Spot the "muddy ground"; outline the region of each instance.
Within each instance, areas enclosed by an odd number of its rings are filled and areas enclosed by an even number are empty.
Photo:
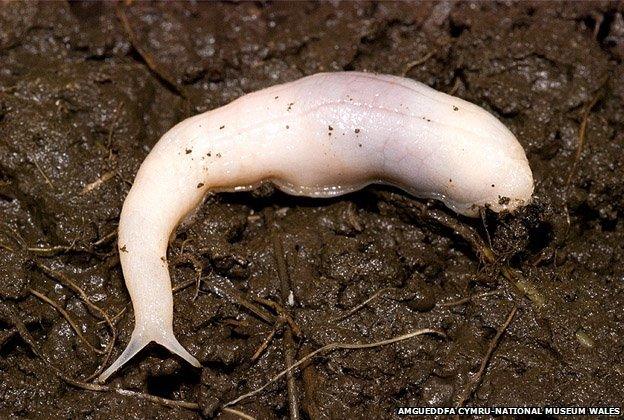
[[[321,354],[294,374],[289,392],[284,378],[230,408],[258,418],[286,418],[296,411],[303,418],[392,417],[396,406],[591,405],[620,406],[624,400],[624,129],[624,21],[619,3],[512,3],[309,3],[135,4],[1,2],[0,10],[0,415],[5,418],[161,418],[236,417],[222,405],[263,385],[292,361],[328,343],[372,343],[428,327],[448,336],[425,335],[366,350],[338,350]],[[527,153],[536,181],[535,203],[514,215],[486,214],[483,220],[459,217],[437,203],[428,203],[389,188],[373,187],[333,200],[296,199],[267,187],[248,193],[210,196],[192,223],[179,229],[167,255],[175,286],[175,330],[179,339],[205,366],[197,370],[154,345],[146,349],[106,384],[139,393],[122,395],[112,389],[91,389],[90,378],[103,367],[112,334],[103,314],[115,322],[114,358],[128,341],[134,322],[118,259],[115,237],[120,207],[141,161],[165,130],[184,118],[222,105],[247,92],[319,71],[362,70],[408,76],[483,106],[499,117],[517,136]],[[294,306],[288,307],[284,289],[293,289]],[[357,311],[348,312],[373,295],[374,299]],[[63,309],[82,337],[53,305]],[[164,398],[152,402],[144,394]],[[194,283],[201,270],[200,290]]]

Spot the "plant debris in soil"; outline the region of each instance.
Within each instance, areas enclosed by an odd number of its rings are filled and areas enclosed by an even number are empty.
[[[620,406],[624,398],[624,118],[624,10],[619,2],[241,2],[207,3],[79,2],[0,2],[0,416],[36,418],[192,418],[219,416],[234,418],[392,418],[397,406]],[[139,165],[160,136],[181,119],[224,105],[242,94],[318,72],[356,70],[404,75],[475,103],[496,114],[516,135],[526,151],[536,180],[535,202],[512,215],[485,214],[476,220],[459,217],[437,203],[415,199],[397,190],[375,186],[331,200],[290,197],[266,185],[250,193],[211,195],[189,223],[178,230],[167,257],[175,286],[175,334],[204,367],[196,370],[157,346],[149,346],[104,386],[91,380],[122,350],[133,329],[133,315],[116,251],[116,231],[120,208]]]

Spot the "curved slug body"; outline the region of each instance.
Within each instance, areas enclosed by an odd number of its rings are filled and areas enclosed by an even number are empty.
[[[249,94],[223,107],[182,121],[163,136],[142,164],[123,206],[120,220],[118,243],[125,281],[133,303],[136,325],[129,344],[123,353],[98,379],[104,380],[152,340],[157,342],[196,366],[201,364],[176,341],[172,328],[173,308],[171,285],[166,258],[168,240],[183,217],[197,207],[208,191],[235,191],[253,188],[263,181],[271,181],[279,188],[291,194],[318,197],[328,197],[348,193],[371,183],[384,183],[398,186],[419,197],[437,198],[461,215],[474,216],[485,206],[495,211],[512,210],[529,202],[533,191],[533,179],[524,151],[512,133],[496,118],[478,106],[405,78],[354,72],[318,74]]]

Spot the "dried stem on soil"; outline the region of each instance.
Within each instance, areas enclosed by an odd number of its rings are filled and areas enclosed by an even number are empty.
[[[288,398],[290,418],[296,420],[300,418],[299,410],[298,393],[291,367],[294,364],[295,354],[292,325],[296,325],[293,320],[284,308],[280,308],[283,312],[283,316],[291,320],[288,327],[284,333],[284,355],[286,367],[288,371],[287,376],[287,382]],[[281,298],[283,302],[288,302],[289,296],[293,293],[288,274],[284,253],[282,241],[275,225],[274,213],[272,208],[268,208],[265,212],[266,223],[268,227],[273,247],[273,251],[277,266],[278,276],[280,283]]]
[[[447,339],[446,334],[440,331],[431,329],[421,329],[403,335],[373,343],[355,343],[351,344],[339,343],[330,343],[312,352],[300,359],[291,366],[279,373],[258,389],[242,395],[231,401],[224,404],[224,406],[228,406],[233,405],[243,400],[259,393],[271,384],[310,359],[323,352],[328,352],[339,349],[345,349],[349,350],[373,348],[382,346],[406,340],[424,334],[435,334]]]
[[[388,201],[395,201],[400,203],[415,213],[417,217],[432,220],[444,227],[451,229],[454,233],[462,238],[471,245],[473,249],[486,263],[499,266],[500,273],[510,282],[513,287],[531,300],[536,306],[542,306],[546,303],[544,298],[537,288],[530,281],[520,278],[519,280],[520,275],[508,266],[500,264],[493,251],[481,238],[475,230],[468,226],[464,225],[459,221],[440,211],[432,210],[425,205],[398,195],[382,192],[378,194]]]
[[[105,352],[94,347],[84,336],[77,325],[72,319],[68,313],[57,303],[53,301],[45,295],[31,288],[29,292],[51,306],[61,314],[70,325],[71,327],[82,341],[89,347],[89,349],[98,354],[104,354]]]
[[[581,123],[579,127],[577,149],[564,186],[564,210],[567,226],[567,230],[569,230],[571,223],[567,202],[570,188],[573,180],[577,173],[580,160],[585,144],[587,126],[590,113],[602,95],[602,88],[608,80],[606,77],[601,83],[596,94],[594,96],[584,109],[582,115]],[[563,236],[567,236],[567,233]]]
[[[387,288],[383,288],[374,293],[374,294],[363,302],[357,305],[353,308],[349,310],[345,313],[336,317],[329,319],[328,323],[329,322],[334,322],[345,319],[345,318],[349,317],[358,311],[366,306],[372,301],[376,299],[383,294],[390,291],[399,290],[399,289],[392,287]]]
[[[204,280],[207,285],[212,288],[215,293],[220,296],[224,295],[226,296],[241,306],[247,309],[262,320],[271,325],[275,324],[277,318],[266,310],[245,298],[242,293],[235,288],[223,285],[217,285],[214,283],[209,283]]]
[[[426,54],[421,58],[410,62],[406,64],[401,74],[404,78],[408,72],[413,68],[420,65],[425,63],[427,61],[434,55],[435,51],[430,51],[430,52]]]
[[[461,86],[461,79],[458,77],[456,77],[453,85],[449,91],[448,92],[449,95],[454,96],[457,92],[458,91],[460,86]]]
[[[42,169],[39,164],[36,160],[33,160],[33,162],[36,168],[42,176],[51,189],[53,189],[55,188],[50,179],[45,173]]]
[[[73,250],[79,238],[75,237],[70,245],[59,245],[47,247],[32,247],[27,244],[25,240],[18,231],[6,223],[5,225],[12,233],[12,235],[7,235],[12,239],[19,244],[20,247],[29,252],[38,256],[49,257],[58,255]],[[16,252],[12,248],[0,244],[0,247],[4,248],[12,252]]]
[[[301,369],[304,388],[304,396],[302,402],[303,408],[310,419],[317,419],[322,418],[316,403],[317,397],[317,389],[320,382],[313,364],[309,359],[306,363],[302,364]],[[306,346],[300,350],[304,357],[311,353],[311,349]]]
[[[195,255],[188,253],[183,253],[176,255],[173,259],[174,264],[184,261],[190,262],[193,266],[197,276],[195,281],[196,287],[194,295],[192,299],[193,301],[196,300],[199,295],[201,282],[201,276],[204,267],[201,261]]]
[[[99,246],[116,237],[117,235],[117,231],[115,228],[115,230],[97,240],[97,241],[91,244],[93,246]]]
[[[263,341],[250,360],[253,364],[262,354],[266,349],[270,343],[277,332],[283,327],[283,323],[279,322],[274,325],[274,326],[267,336]]]
[[[493,291],[472,295],[458,300],[441,303],[438,303],[438,306],[443,307],[449,307],[458,306],[471,301],[482,298],[492,296],[498,295],[501,293],[498,291]]]
[[[290,328],[297,338],[302,338],[302,332],[300,328],[288,312],[283,306],[278,303],[271,300],[258,297],[253,297],[254,300],[259,303],[269,307],[275,311],[278,315],[279,319],[282,319],[287,322]]]
[[[197,403],[180,400],[173,400],[160,397],[144,393],[129,390],[121,389],[114,389],[114,391],[121,395],[134,397],[147,400],[155,403],[174,408],[183,408],[193,410],[198,410],[199,406]]]
[[[148,67],[161,82],[167,87],[183,98],[186,98],[185,92],[178,86],[174,78],[158,66],[152,55],[141,46],[139,41],[125,12],[125,6],[121,6],[121,2],[117,4],[116,11],[117,16],[122,24],[123,28],[127,35],[133,48],[136,50]]]
[[[73,250],[78,240],[77,236],[70,245],[59,245],[48,247],[26,247],[25,249],[29,252],[35,254],[39,256],[48,257],[52,257],[61,254],[66,253]]]
[[[15,250],[9,246],[2,243],[0,243],[0,248],[7,250],[13,253],[15,252]]]
[[[8,342],[16,333],[17,335],[17,330],[14,326],[8,330],[2,331],[2,333],[0,333],[0,350],[4,345],[4,344]]]
[[[59,378],[68,383],[79,387],[85,389],[98,391],[102,390],[101,386],[94,384],[85,383],[71,378],[65,374],[53,364],[41,350],[33,338],[28,331],[25,325],[14,311],[5,303],[0,303],[0,315],[8,322],[16,328],[18,333],[24,342],[28,344],[34,354],[43,360],[45,364],[51,368]]]
[[[236,415],[245,420],[256,420],[255,418],[249,415],[238,410],[226,407],[221,410],[225,412]]]
[[[82,301],[91,309],[93,314],[105,320],[110,330],[111,335],[105,351],[105,356],[98,369],[86,379],[87,381],[91,380],[101,373],[107,365],[112,353],[117,336],[117,332],[115,326],[106,312],[98,306],[93,303],[83,289],[81,288],[66,275],[62,272],[56,271],[38,262],[37,263],[37,267],[50,277],[57,280],[63,285],[70,288],[79,295]]]
[[[514,305],[505,322],[498,330],[496,335],[491,342],[480,366],[479,370],[469,382],[462,393],[458,398],[457,407],[462,407],[472,395],[479,385],[482,379],[488,364],[502,336],[511,323],[518,309],[516,305]]]
[[[84,195],[98,188],[103,184],[114,177],[116,173],[115,171],[111,171],[104,173],[104,174],[94,181],[88,184],[81,190],[80,195]]]

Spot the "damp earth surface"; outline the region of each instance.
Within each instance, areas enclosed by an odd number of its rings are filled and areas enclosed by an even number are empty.
[[[424,328],[442,331],[446,337],[429,334],[374,348],[325,352],[303,364],[290,378],[283,378],[229,408],[257,418],[287,418],[295,410],[304,418],[391,418],[398,406],[620,406],[624,400],[624,153],[624,21],[622,7],[615,2],[442,2],[430,3],[163,3],[4,2],[0,3],[0,415],[4,418],[167,418],[236,417],[223,406],[240,395],[258,389],[292,362],[329,343],[374,343]],[[210,195],[195,216],[178,229],[167,256],[175,291],[175,331],[182,344],[201,361],[204,369],[195,369],[157,346],[149,346],[109,380],[107,389],[86,389],[91,377],[120,353],[132,333],[133,317],[119,262],[115,236],[120,208],[140,164],[161,135],[182,119],[223,105],[248,92],[318,72],[354,70],[404,75],[483,106],[509,126],[525,149],[536,179],[535,202],[512,215],[486,212],[478,220],[459,217],[438,203],[415,199],[398,190],[374,186],[336,199],[316,200],[288,196],[267,185],[249,193]]]

